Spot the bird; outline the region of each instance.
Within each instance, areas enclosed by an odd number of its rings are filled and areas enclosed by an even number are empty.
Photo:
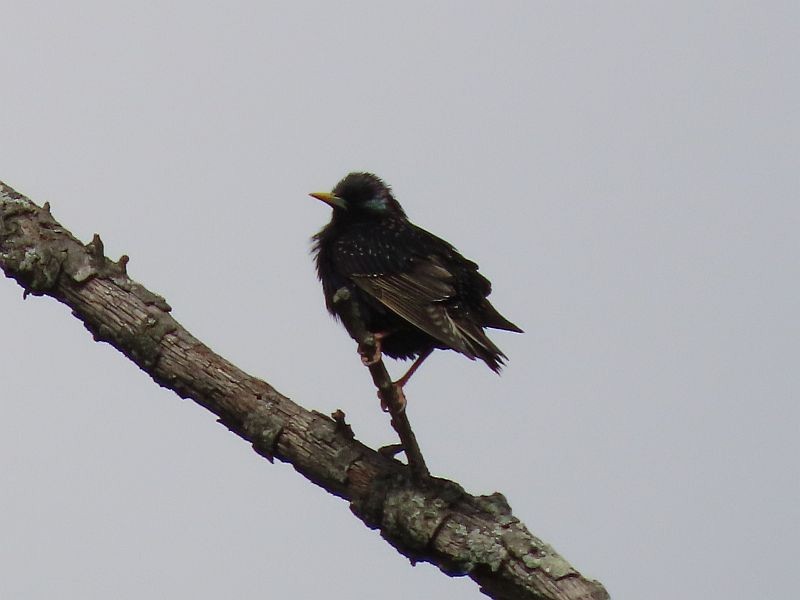
[[[472,360],[479,359],[498,374],[508,357],[487,337],[484,328],[490,328],[520,333],[524,331],[500,314],[487,299],[491,291],[491,282],[479,272],[477,264],[461,255],[452,244],[412,223],[386,183],[373,173],[353,172],[347,175],[329,192],[314,192],[309,195],[332,207],[331,221],[312,237],[312,253],[315,257],[317,274],[322,286],[327,310],[348,328],[347,319],[342,319],[341,306],[333,299],[340,289],[345,288],[358,309],[363,325],[375,338],[375,354],[361,357],[366,365],[376,361],[384,354],[395,359],[416,359],[404,376],[393,383],[401,390],[426,358],[436,349],[454,350]]]

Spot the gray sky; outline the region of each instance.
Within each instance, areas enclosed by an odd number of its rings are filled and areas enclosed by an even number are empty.
[[[528,333],[492,335],[511,360],[502,378],[452,352],[436,352],[407,388],[410,416],[432,472],[458,480],[474,493],[505,492],[518,516],[584,573],[602,581],[615,599],[789,598],[794,590],[800,518],[798,364],[800,331],[798,81],[798,3],[644,3],[398,3],[130,2],[5,2],[3,6],[0,178],[40,203],[50,201],[56,218],[86,242],[98,231],[111,258],[127,252],[131,276],[168,298],[176,318],[212,348],[305,406],[328,413],[342,407],[360,439],[379,446],[395,440],[349,337],[326,314],[308,250],[308,238],[328,220],[329,210],[305,194],[330,188],[349,170],[372,170],[387,180],[413,220],[452,242],[494,281],[494,304]],[[471,581],[448,579],[426,564],[414,567],[352,517],[345,503],[314,487],[283,463],[270,466],[198,406],[159,388],[111,347],[95,343],[70,312],[50,299],[22,298],[16,283],[0,281],[3,342],[0,452],[0,598],[91,598],[276,597],[477,599],[483,597]]]

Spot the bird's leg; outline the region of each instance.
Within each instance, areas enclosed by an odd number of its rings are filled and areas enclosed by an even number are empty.
[[[403,388],[415,372],[429,355],[433,352],[434,348],[430,347],[419,355],[404,375],[396,381],[392,382],[399,404],[399,412],[405,411],[406,400]],[[380,391],[379,396],[381,403],[382,411],[389,412],[389,406]]]
[[[413,363],[407,371],[401,378],[394,382],[394,385],[399,387],[402,389],[410,379],[411,377],[422,364],[430,355],[433,352],[434,348],[430,347],[419,355],[419,356]]]
[[[388,332],[377,332],[371,334],[375,344],[370,348],[363,344],[359,344],[358,351],[361,357],[362,363],[366,366],[370,366],[375,364],[381,359],[382,353],[382,341],[388,334]]]

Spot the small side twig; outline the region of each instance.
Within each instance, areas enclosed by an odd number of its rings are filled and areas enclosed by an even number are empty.
[[[380,355],[377,360],[371,363],[368,367],[379,396],[388,409],[391,417],[391,423],[400,438],[412,475],[418,479],[429,477],[429,472],[413,431],[405,409],[405,403],[401,397],[397,387],[393,383]],[[366,328],[356,303],[352,301],[352,296],[349,290],[343,287],[338,290],[334,296],[333,301],[344,324],[351,336],[359,345],[359,350],[369,355],[378,352],[375,337]]]

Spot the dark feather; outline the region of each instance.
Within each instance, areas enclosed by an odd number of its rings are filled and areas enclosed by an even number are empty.
[[[505,355],[486,335],[483,328],[488,327],[519,332],[523,331],[502,316],[486,299],[491,291],[491,283],[478,272],[478,265],[462,256],[449,243],[410,223],[387,187],[372,174],[351,174],[338,184],[333,193],[345,205],[335,207],[331,222],[314,237],[318,273],[322,282],[328,310],[336,314],[331,296],[342,286],[348,286],[360,302],[370,331],[388,333],[383,343],[383,351],[394,358],[407,358],[419,355],[432,347],[454,349],[471,359],[480,358],[496,372],[504,362]]]

